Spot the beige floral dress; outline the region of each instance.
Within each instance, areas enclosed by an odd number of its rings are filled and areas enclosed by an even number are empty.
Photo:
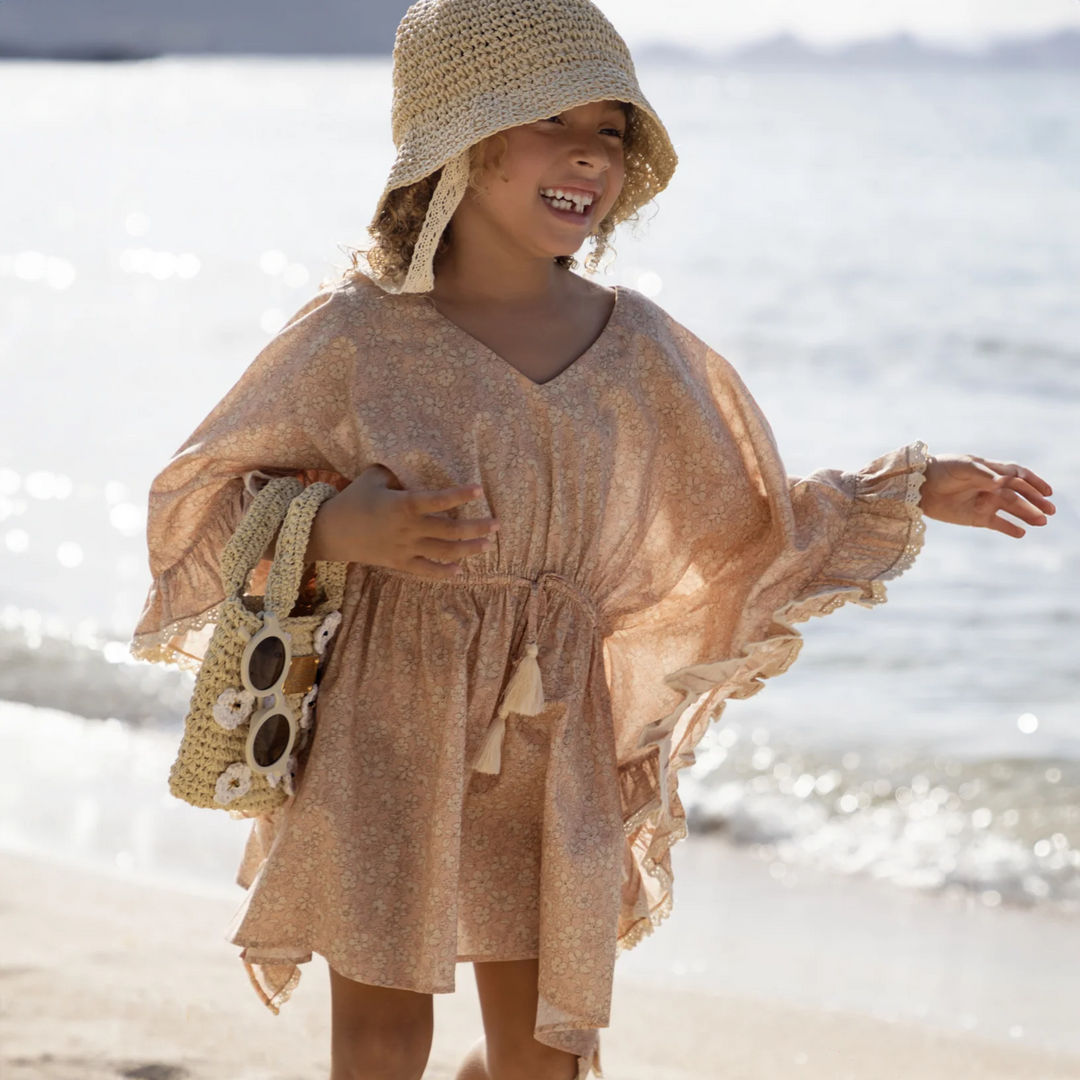
[[[249,889],[229,931],[263,1000],[276,1011],[314,951],[351,980],[429,993],[453,991],[456,962],[539,958],[538,1040],[578,1055],[582,1078],[599,1065],[597,1029],[608,1025],[615,956],[647,935],[672,908],[671,845],[686,833],[676,778],[725,699],[747,697],[792,663],[802,642],[792,624],[852,601],[869,606],[884,600],[883,582],[909,566],[923,538],[918,499],[927,450],[920,442],[885,455],[860,472],[821,471],[799,480],[786,477],[769,427],[731,365],[643,295],[620,286],[607,328],[578,360],[550,382],[536,384],[442,315],[425,295],[389,295],[359,275],[321,292],[274,338],[158,475],[150,492],[148,538],[153,583],[131,647],[137,657],[196,667],[213,628],[221,550],[261,482],[285,473],[344,486],[370,465],[382,462],[411,490],[479,483],[485,495],[449,516],[495,516],[502,525],[490,550],[467,560],[458,579],[435,581],[397,570],[350,563],[341,625],[322,672],[313,737],[290,800],[273,815],[255,819],[238,881]],[[497,775],[470,769],[530,630],[535,637],[546,705],[537,716],[510,715]]]

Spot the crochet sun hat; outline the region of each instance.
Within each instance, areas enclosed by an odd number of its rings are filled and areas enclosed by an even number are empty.
[[[635,106],[635,136],[625,155],[625,180],[620,196],[607,217],[613,225],[626,219],[668,185],[678,160],[667,131],[642,92],[628,48],[606,17],[588,0],[420,0],[408,9],[397,30],[393,55],[392,133],[397,155],[371,225],[378,221],[390,193],[441,170],[404,280],[375,279],[388,292],[427,292],[435,285],[432,264],[438,242],[468,186],[470,146],[502,130],[542,119],[590,102],[616,100]]]

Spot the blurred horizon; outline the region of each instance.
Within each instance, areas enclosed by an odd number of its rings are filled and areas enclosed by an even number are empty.
[[[667,6],[662,28],[653,8],[632,0],[608,0],[599,4],[636,53],[672,58],[762,63],[854,62],[875,63],[990,63],[1080,66],[1080,4],[1062,0],[1037,0],[1020,10],[985,1],[977,10],[959,0],[940,0],[931,7],[917,2],[901,5],[852,6],[852,0],[825,0],[809,12],[787,0],[759,3],[750,11],[717,11],[711,4],[690,0]],[[30,0],[8,0],[0,6],[0,59],[137,60],[166,55],[388,56],[392,48],[396,26],[408,5],[406,0],[313,0],[302,8],[282,0],[217,5],[211,0],[185,0],[165,6],[138,0],[98,0],[92,7],[79,0],[50,0],[48,7]]]

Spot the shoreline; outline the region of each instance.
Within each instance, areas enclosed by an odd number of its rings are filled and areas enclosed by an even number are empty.
[[[126,1074],[181,1080],[325,1080],[329,1070],[329,988],[323,958],[304,966],[301,984],[279,1017],[273,1017],[256,999],[224,930],[236,906],[232,901],[123,879],[24,855],[0,853],[0,873],[5,883],[0,919],[4,1005],[0,1018],[0,1069],[6,1080],[113,1080]],[[863,1080],[887,1075],[901,1059],[906,1073],[924,1080],[950,1080],[958,1074],[1001,1079],[1080,1080],[1080,1055],[1053,1054],[1014,1040],[1011,1044],[897,1018],[893,1022],[849,1011],[771,1000],[763,994],[676,983],[656,972],[676,954],[689,933],[705,940],[701,950],[711,957],[717,947],[694,916],[703,877],[684,859],[684,908],[642,945],[621,959],[616,969],[612,1025],[600,1035],[606,1080],[695,1080],[789,1076],[794,1066],[803,1080]],[[460,964],[457,992],[435,998],[435,1040],[425,1079],[451,1080],[461,1056],[482,1031],[470,965]],[[688,853],[720,868],[729,885],[738,879],[737,862],[687,843]],[[728,953],[729,977],[771,961],[767,950],[755,959]],[[801,892],[773,883],[789,898]],[[1045,996],[1061,992],[1050,980]],[[627,963],[638,952],[648,963]]]

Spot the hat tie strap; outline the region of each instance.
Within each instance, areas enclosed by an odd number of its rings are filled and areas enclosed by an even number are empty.
[[[469,150],[465,149],[442,165],[442,173],[431,197],[419,236],[414,246],[409,268],[404,281],[398,291],[402,293],[426,293],[434,288],[433,259],[440,240],[467,188],[469,175]]]

